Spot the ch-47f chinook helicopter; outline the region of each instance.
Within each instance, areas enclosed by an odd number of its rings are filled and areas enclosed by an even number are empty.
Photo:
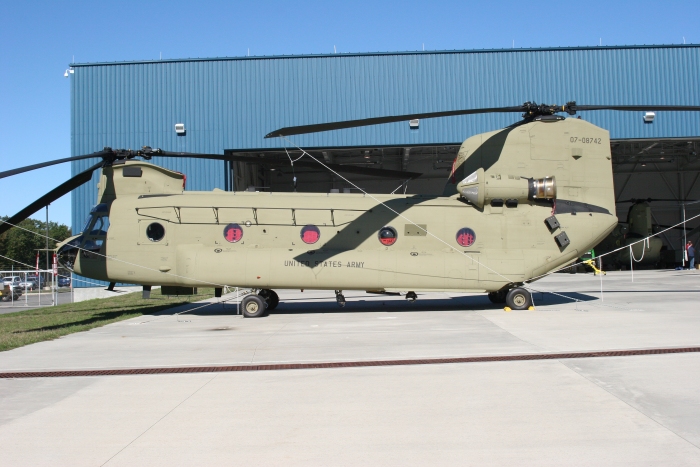
[[[524,284],[573,261],[605,238],[617,225],[608,131],[580,119],[559,116],[585,110],[659,111],[668,110],[700,110],[700,106],[617,106],[537,105],[529,102],[520,106],[465,110],[385,117],[284,128],[268,134],[267,138],[418,119],[480,113],[523,112],[523,119],[507,128],[470,137],[462,144],[442,195],[387,195],[322,193],[212,192],[184,192],[185,175],[141,161],[155,156],[230,159],[237,156],[169,152],[145,147],[140,151],[106,149],[101,152],[53,161],[2,173],[2,177],[62,162],[98,157],[103,160],[58,187],[7,221],[12,225],[90,179],[93,171],[101,168],[97,202],[82,232],[58,245],[59,262],[79,274],[103,281],[143,284],[145,295],[152,285],[194,287],[204,284],[229,285],[258,290],[241,300],[244,316],[259,317],[279,304],[275,289],[334,289],[339,304],[344,304],[343,290],[362,290],[381,293],[405,292],[408,299],[415,299],[418,291],[486,292],[493,303],[506,303],[511,309],[527,309],[533,301]]]

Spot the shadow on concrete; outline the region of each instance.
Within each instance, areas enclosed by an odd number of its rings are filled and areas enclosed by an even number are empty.
[[[546,305],[560,305],[573,303],[577,301],[585,302],[599,299],[599,297],[577,292],[558,292],[553,293],[551,292],[533,292],[533,299],[535,306]],[[603,292],[607,293],[609,292],[605,291]]]
[[[386,312],[399,313],[441,311],[474,311],[502,309],[505,305],[491,303],[486,294],[443,298],[422,299],[419,292],[417,301],[411,302],[395,296],[388,296],[385,301],[375,295],[355,297],[346,294],[346,305],[341,309],[331,297],[321,299],[316,297],[306,299],[302,298],[286,299],[281,300],[278,308],[270,312],[271,315],[329,313],[367,313]],[[157,313],[156,315],[173,315],[178,314],[200,316],[235,315],[237,311],[235,302],[225,304],[208,302],[212,304],[205,307],[206,303],[196,303],[186,304]],[[584,302],[598,299],[598,297],[575,292],[557,292],[564,296],[554,295],[550,293],[534,293],[533,298],[536,306],[543,305],[557,305],[573,303],[573,299]]]

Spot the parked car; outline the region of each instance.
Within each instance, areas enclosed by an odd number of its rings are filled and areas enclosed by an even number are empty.
[[[58,283],[58,287],[70,287],[71,283],[71,278],[69,277],[63,276],[59,276],[57,281]]]
[[[45,284],[44,278],[39,275],[38,277],[36,274],[28,274],[27,276],[27,280],[35,283],[35,288],[39,288],[44,286]]]
[[[22,281],[20,277],[21,276],[8,276],[3,278],[3,280],[4,284],[10,286],[14,287],[18,287],[19,285]]]
[[[28,290],[33,290],[37,288],[38,287],[37,282],[31,279],[27,278],[19,283],[19,287],[23,290],[27,289]]]

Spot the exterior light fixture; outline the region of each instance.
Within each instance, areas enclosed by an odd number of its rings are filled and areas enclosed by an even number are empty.
[[[184,123],[176,123],[175,126],[175,131],[178,136],[184,136],[186,135],[186,131]]]
[[[67,69],[66,69],[63,76],[67,78],[69,77],[69,75],[74,73],[74,70],[71,68]]]
[[[655,112],[645,112],[644,117],[643,115],[643,120],[645,124],[652,124],[655,118]]]
[[[411,130],[415,130],[419,129],[419,119],[411,119],[413,120],[409,120],[409,126]]]

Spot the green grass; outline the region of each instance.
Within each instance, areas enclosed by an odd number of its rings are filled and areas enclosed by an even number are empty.
[[[11,313],[0,314],[0,352],[34,343],[53,339],[73,333],[87,330],[115,322],[146,314],[152,314],[178,305],[213,297],[214,289],[200,288],[197,295],[173,297],[162,296],[157,289],[152,292],[151,299],[143,300],[141,292],[125,294],[111,298],[90,300]]]

